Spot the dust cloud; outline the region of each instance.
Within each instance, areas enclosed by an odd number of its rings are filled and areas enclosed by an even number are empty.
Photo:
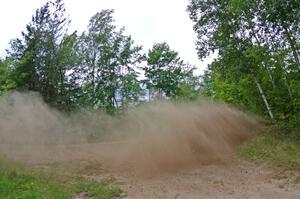
[[[37,93],[20,93],[16,92],[0,97],[0,153],[12,159],[32,163],[79,160],[86,159],[99,161],[108,168],[119,170],[129,169],[143,172],[150,171],[171,171],[225,159],[233,153],[237,146],[259,131],[261,126],[257,118],[248,115],[224,104],[202,101],[187,103],[155,102],[130,109],[127,114],[121,117],[113,117],[99,112],[81,111],[72,115],[66,115],[48,107]]]

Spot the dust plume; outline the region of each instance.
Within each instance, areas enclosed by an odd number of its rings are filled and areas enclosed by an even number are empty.
[[[226,105],[202,101],[191,103],[156,102],[131,109],[124,117],[114,117],[98,112],[82,111],[73,115],[65,115],[56,110],[49,108],[36,93],[12,93],[0,98],[0,153],[20,161],[33,162],[44,162],[78,160],[86,159],[99,161],[108,168],[119,170],[131,169],[137,171],[170,171],[223,159],[234,152],[235,148],[259,130],[260,126],[257,119]]]
[[[5,144],[32,145],[37,144],[41,145],[56,144],[63,144],[82,141],[83,136],[79,134],[80,132],[79,126],[74,125],[73,121],[72,121],[57,111],[48,107],[37,93],[28,93],[24,94],[16,92],[5,95],[0,98],[0,143]]]

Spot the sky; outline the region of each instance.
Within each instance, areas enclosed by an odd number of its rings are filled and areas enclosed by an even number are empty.
[[[167,42],[173,50],[179,52],[179,56],[185,61],[196,66],[201,73],[211,59],[204,60],[203,62],[198,59],[195,46],[196,35],[193,30],[193,25],[186,10],[188,0],[112,0],[64,0],[67,13],[72,21],[69,30],[72,31],[77,30],[81,32],[85,30],[91,17],[98,12],[104,9],[115,9],[114,15],[115,23],[118,27],[124,26],[126,30],[126,34],[131,35],[136,44],[144,47],[145,52],[152,47],[154,43]],[[10,39],[21,37],[21,31],[25,30],[26,25],[30,22],[32,16],[35,12],[35,10],[44,4],[47,0],[2,0],[0,3],[0,22],[1,26],[0,37],[0,56],[2,59],[5,55],[5,49],[7,49]]]

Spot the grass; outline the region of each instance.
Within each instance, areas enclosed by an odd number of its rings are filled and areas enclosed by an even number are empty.
[[[240,149],[240,156],[243,158],[259,162],[265,162],[269,163],[273,165],[283,166],[295,169],[300,169],[300,140],[298,139],[300,134],[299,130],[292,131],[287,132],[287,130],[282,128],[277,127],[273,127],[263,133],[259,134],[243,145]]]
[[[84,193],[85,197],[93,199],[102,199],[113,198],[120,195],[122,192],[122,190],[118,187],[107,187],[107,185],[104,181],[100,183],[92,179],[90,180],[84,180],[83,178],[79,178],[80,180],[80,182],[79,183],[75,185],[77,194],[78,193]]]
[[[104,181],[100,182],[93,180],[87,179],[80,177],[73,177],[70,181],[68,176],[64,179],[55,179],[49,176],[42,172],[38,172],[30,171],[24,166],[8,161],[4,158],[0,158],[0,198],[7,199],[67,199],[72,198],[76,195],[83,195],[88,198],[99,199],[108,199],[118,197],[123,192],[120,188],[111,186]]]

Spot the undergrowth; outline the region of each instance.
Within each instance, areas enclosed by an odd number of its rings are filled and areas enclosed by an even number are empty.
[[[288,167],[296,169],[300,169],[300,130],[296,128],[293,128],[280,125],[269,127],[266,131],[259,134],[254,137],[240,148],[240,156],[243,158],[259,162],[266,162],[275,165]]]
[[[41,172],[32,171],[25,166],[9,161],[4,158],[0,158],[0,198],[7,199],[69,199],[73,198],[77,195],[83,195],[88,198],[95,199],[108,199],[117,197],[123,192],[120,188],[108,185],[104,182],[100,182],[93,180],[87,179],[80,177],[75,177],[70,180],[69,181],[67,176],[65,179],[56,179],[52,177],[48,176],[44,173],[40,171]]]

